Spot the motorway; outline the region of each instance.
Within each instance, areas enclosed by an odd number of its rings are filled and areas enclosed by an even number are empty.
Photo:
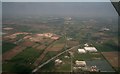
[[[34,73],[35,72],[46,64],[53,60],[64,53],[75,48],[80,46],[81,45],[76,45],[78,46],[75,46],[62,52],[60,53],[48,60],[44,63],[40,65],[31,72]]]

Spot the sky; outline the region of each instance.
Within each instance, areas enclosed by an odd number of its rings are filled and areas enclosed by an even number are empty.
[[[0,0],[3,2],[108,2],[112,1],[116,2],[120,1],[120,0]]]
[[[110,0],[2,0],[2,2],[110,2]],[[111,0],[114,1],[120,1],[120,0]]]
[[[86,16],[91,17],[102,17],[117,16],[117,13],[114,8],[110,2],[83,2],[85,3],[81,2],[71,2],[73,3],[69,2],[71,3],[67,2],[68,3],[64,2],[59,2],[61,3],[57,2],[31,2],[33,3],[29,2],[31,3],[27,2],[11,2],[13,3],[9,2],[5,3],[7,2],[3,3],[2,4],[2,11],[3,15],[7,16],[8,15],[18,15],[22,16],[27,15],[38,15],[42,16],[46,15],[51,16],[57,15],[60,16],[73,16],[88,17]]]

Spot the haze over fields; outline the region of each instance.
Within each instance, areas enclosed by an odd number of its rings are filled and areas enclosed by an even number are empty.
[[[1,36],[2,42],[2,69],[3,73],[8,72],[12,73],[16,73],[18,74],[22,72],[26,72],[30,74],[34,72],[116,72],[120,71],[120,67],[118,65],[118,58],[119,48],[118,38],[120,37],[120,33],[118,31],[118,15],[111,3],[107,2],[80,2],[76,3],[76,2],[71,3],[67,2],[59,2],[61,3],[55,2],[45,2],[47,3],[41,2],[37,2],[39,3],[33,2],[3,2],[2,13],[3,13],[2,20],[3,25],[2,26],[2,38]]]
[[[54,15],[61,16],[72,16],[87,17],[116,17],[117,15],[117,14],[114,8],[110,2],[82,2],[74,3],[76,2],[71,3],[67,2],[67,3],[62,2],[60,3],[56,2],[46,3],[48,2],[43,3],[45,2],[41,2],[35,3],[37,2],[31,3],[30,2],[24,3],[11,3],[13,2],[5,3],[3,1],[3,17],[5,14],[5,16],[9,15],[13,15],[16,16],[14,15],[20,16],[29,15],[33,15],[48,16],[46,15],[52,16],[56,16]]]

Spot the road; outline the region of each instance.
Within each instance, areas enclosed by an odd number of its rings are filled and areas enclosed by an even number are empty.
[[[31,72],[34,73],[35,72],[46,64],[50,62],[51,61],[64,53],[77,47],[81,45],[76,45],[78,46],[75,46],[62,52],[53,57],[44,63],[40,65]]]

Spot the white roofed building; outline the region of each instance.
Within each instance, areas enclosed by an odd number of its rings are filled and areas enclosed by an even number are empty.
[[[82,54],[82,53],[86,53],[87,52],[83,49],[78,49],[78,52]]]
[[[76,60],[75,62],[76,66],[83,67],[87,66],[86,65],[86,62],[84,61],[80,61]]]
[[[58,59],[55,60],[55,65],[59,65],[62,64],[62,60]]]
[[[97,49],[94,47],[84,47],[85,50],[89,52],[97,52]]]
[[[83,45],[87,47],[89,46],[86,42],[86,44]]]

